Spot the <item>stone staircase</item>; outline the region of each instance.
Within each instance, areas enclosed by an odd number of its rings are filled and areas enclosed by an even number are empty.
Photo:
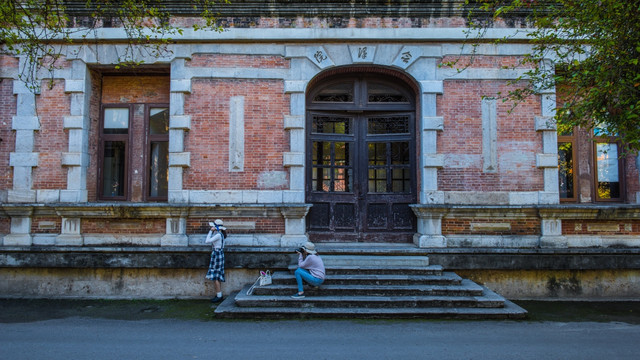
[[[525,310],[490,290],[452,272],[443,271],[441,266],[429,264],[428,256],[382,256],[322,255],[328,277],[318,289],[305,285],[305,299],[291,299],[291,295],[298,291],[293,273],[297,266],[292,264],[287,271],[275,272],[272,277],[273,284],[266,286],[256,286],[252,295],[246,295],[251,283],[237,293],[224,300],[215,310],[217,318],[317,318],[321,317],[332,318],[346,317],[351,318],[405,318],[498,319],[517,319],[527,317]]]

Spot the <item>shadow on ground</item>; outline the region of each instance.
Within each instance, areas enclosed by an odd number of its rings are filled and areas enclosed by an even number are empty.
[[[31,322],[72,317],[81,317],[126,320],[170,319],[212,321],[216,320],[214,312],[215,308],[208,300],[76,300],[32,299],[0,299],[0,323],[8,323]],[[523,321],[582,322],[622,322],[632,324],[640,324],[640,301],[634,302],[576,302],[554,301],[517,301],[516,303],[529,311],[528,319]]]

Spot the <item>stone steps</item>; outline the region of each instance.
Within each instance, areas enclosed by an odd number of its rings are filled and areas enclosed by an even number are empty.
[[[524,318],[526,311],[492,291],[452,272],[444,272],[441,266],[430,265],[426,256],[387,256],[381,255],[353,256],[323,256],[327,275],[325,282],[318,289],[305,284],[305,299],[294,299],[290,296],[298,291],[293,273],[297,266],[292,264],[288,271],[277,271],[272,276],[273,284],[266,286],[256,286],[252,295],[246,295],[251,285],[245,286],[240,292],[228,297],[215,310],[216,316],[223,318],[254,318],[329,317],[372,318],[431,318],[488,319]]]
[[[353,274],[337,273],[327,277],[323,285],[334,285],[341,284],[345,285],[352,284],[391,285],[406,285],[410,284],[433,285],[456,285],[461,283],[462,278],[453,272],[442,272],[441,275],[409,275],[400,273],[392,274],[381,274],[377,273],[363,274],[357,273]],[[272,275],[273,284],[296,284],[295,275],[284,272],[277,272]]]
[[[373,279],[365,283],[361,282],[357,284],[343,284],[345,283],[334,284],[328,281],[324,283],[317,289],[312,287],[304,291],[307,296],[344,296],[348,295],[365,296],[385,296],[414,295],[418,296],[431,295],[474,296],[478,296],[482,295],[483,289],[476,284],[468,280],[463,280],[461,284],[442,285],[422,284],[410,283],[402,284],[387,282],[380,284]],[[255,295],[284,295],[289,296],[297,292],[297,285],[293,277],[286,283],[275,282],[271,286],[265,287],[256,287],[254,291]]]

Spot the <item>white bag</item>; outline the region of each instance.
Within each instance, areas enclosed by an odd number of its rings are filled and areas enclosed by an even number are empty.
[[[269,270],[265,271],[260,271],[260,275],[254,284],[248,289],[246,294],[248,295],[252,295],[254,290],[254,289],[257,285],[264,286],[272,284],[272,279],[271,274]]]
[[[271,274],[269,270],[265,271],[267,272],[261,271],[260,274],[261,274],[259,278],[259,285],[262,286],[268,285],[272,284],[272,279]]]

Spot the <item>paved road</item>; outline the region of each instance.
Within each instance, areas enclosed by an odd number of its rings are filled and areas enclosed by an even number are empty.
[[[30,322],[0,323],[0,358],[4,360],[15,359],[155,359],[406,359],[610,359],[638,359],[638,345],[640,341],[640,325],[615,322],[600,323],[592,322],[468,321],[352,321],[348,320],[266,321],[207,321],[166,319],[146,320],[116,320],[74,317]]]

